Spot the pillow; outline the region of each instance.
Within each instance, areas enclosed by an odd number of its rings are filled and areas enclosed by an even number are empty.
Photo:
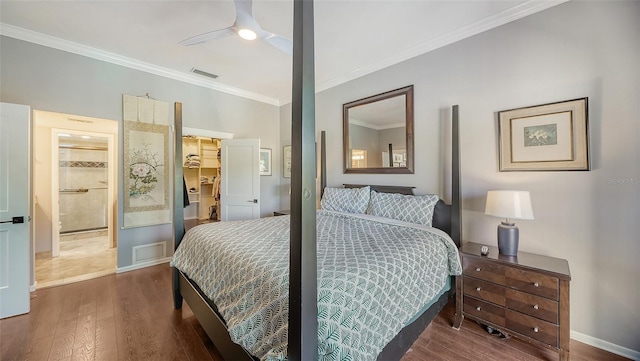
[[[349,213],[353,213],[364,214],[366,211],[369,204],[370,196],[370,186],[358,188],[332,188],[326,187],[321,202],[321,209]]]
[[[422,225],[432,226],[432,222],[435,206],[439,199],[438,195],[405,195],[394,193],[380,193],[373,191],[371,194],[371,206],[370,214],[381,217],[385,217]]]

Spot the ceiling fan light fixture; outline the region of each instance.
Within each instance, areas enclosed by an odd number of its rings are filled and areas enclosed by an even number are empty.
[[[247,29],[239,29],[238,31],[238,35],[244,39],[249,40],[254,40],[257,38],[257,34],[253,30]]]

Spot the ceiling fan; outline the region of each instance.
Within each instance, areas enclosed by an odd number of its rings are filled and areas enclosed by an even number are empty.
[[[225,28],[208,32],[188,38],[180,42],[181,45],[189,46],[203,43],[220,38],[233,35],[237,35],[247,40],[253,40],[258,39],[266,42],[288,55],[292,55],[292,41],[286,37],[263,30],[252,15],[252,6],[253,0],[234,0],[236,12],[236,19],[232,26]]]

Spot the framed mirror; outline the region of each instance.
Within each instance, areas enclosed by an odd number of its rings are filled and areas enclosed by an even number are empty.
[[[343,104],[343,139],[344,173],[395,174],[412,174],[414,165],[414,146],[413,85]]]

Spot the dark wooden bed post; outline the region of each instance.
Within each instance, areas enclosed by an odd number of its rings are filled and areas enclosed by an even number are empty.
[[[315,176],[316,172],[315,147],[315,91],[314,68],[314,17],[312,0],[294,0],[293,49],[292,124],[292,166],[290,216],[290,257],[289,302],[288,359],[293,361],[314,360],[318,359],[317,312],[317,269],[316,246],[316,189]]]
[[[184,234],[184,194],[183,190],[184,184],[182,164],[182,103],[175,101],[174,108],[174,189],[174,206],[173,215],[174,251],[178,247]],[[179,310],[182,306],[182,297],[180,293],[179,280],[179,271],[173,267],[173,280],[172,284],[174,303],[174,308]]]
[[[461,222],[461,190],[460,155],[459,128],[459,108],[457,104],[452,107],[452,188],[451,211],[451,237],[459,247],[462,245]]]
[[[323,197],[324,190],[327,184],[326,177],[326,132],[321,130],[321,141],[320,162],[321,166],[320,167],[320,188],[321,186],[320,193],[320,197]]]

